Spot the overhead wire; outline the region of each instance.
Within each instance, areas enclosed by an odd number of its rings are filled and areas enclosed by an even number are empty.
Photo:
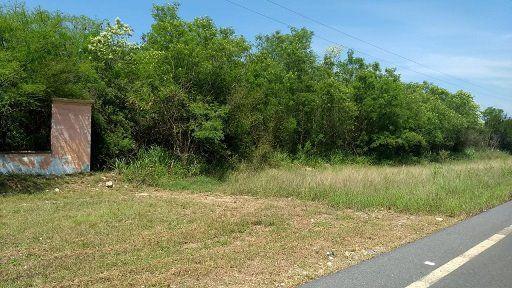
[[[442,71],[437,70],[415,60],[385,48],[356,36],[353,35],[333,26],[326,24],[321,21],[290,8],[275,1],[271,0],[265,0],[268,2],[285,10],[301,17],[308,20],[321,26],[342,34],[348,37],[361,42],[377,49],[386,53],[393,55],[410,62],[427,69],[433,72],[441,74],[446,76],[482,89],[486,92],[493,92],[491,91],[487,91],[488,88],[472,82],[452,75]]]
[[[410,71],[438,81],[456,87],[460,86],[459,84],[440,78],[421,72],[405,66],[398,65],[395,63],[386,59],[372,55],[372,54],[347,46],[336,41],[331,40],[327,38],[314,34],[313,33],[313,37],[338,46],[346,48],[375,59],[380,61],[389,63],[398,68]],[[286,22],[273,17],[253,9],[242,4],[236,1],[230,0],[223,0],[229,3],[243,9],[272,21],[288,27],[289,28],[294,28],[294,26]],[[509,98],[498,96],[499,95],[490,94],[491,96],[507,100],[511,100]]]

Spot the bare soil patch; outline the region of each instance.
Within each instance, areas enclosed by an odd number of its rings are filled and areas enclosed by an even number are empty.
[[[382,210],[355,211],[346,209],[340,210],[321,203],[282,198],[262,198],[195,193],[134,186],[115,179],[113,188],[104,187],[105,178],[112,179],[112,175],[97,175],[65,178],[53,185],[60,190],[49,189],[40,193],[3,195],[0,199],[0,284],[10,287],[38,286],[43,287],[135,287],[292,287],[311,279],[349,266],[412,241],[452,224],[460,219],[441,215],[412,215]]]

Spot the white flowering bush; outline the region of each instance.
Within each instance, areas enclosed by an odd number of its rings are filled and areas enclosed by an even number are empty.
[[[125,56],[132,49],[137,47],[137,45],[129,42],[129,38],[133,35],[133,29],[129,25],[124,23],[118,18],[116,18],[114,24],[107,24],[107,27],[97,36],[92,38],[88,47],[91,52],[100,59],[113,59],[121,56]]]

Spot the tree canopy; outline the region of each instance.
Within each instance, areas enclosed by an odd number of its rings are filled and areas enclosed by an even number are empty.
[[[230,28],[220,28],[207,16],[188,21],[179,17],[177,5],[154,5],[153,24],[138,43],[131,43],[132,28],[118,19],[111,23],[39,9],[28,10],[21,4],[0,7],[0,150],[49,149],[49,105],[52,97],[93,99],[93,158],[96,168],[111,164],[117,159],[128,158],[144,147],[159,146],[183,161],[200,161],[209,165],[231,163],[245,159],[263,158],[275,151],[293,155],[305,155],[313,157],[330,157],[334,155],[365,155],[381,159],[423,156],[441,151],[461,151],[468,147],[487,146],[510,150],[512,139],[512,121],[500,109],[488,108],[481,113],[471,94],[461,90],[454,93],[430,83],[405,83],[394,69],[384,69],[377,63],[369,63],[349,49],[344,56],[335,46],[319,56],[312,48],[313,32],[303,28],[257,36],[254,42],[250,42]]]

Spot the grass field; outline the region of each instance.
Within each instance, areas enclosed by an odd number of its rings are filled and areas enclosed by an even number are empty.
[[[354,264],[448,226],[467,216],[510,199],[512,157],[501,156],[488,159],[398,167],[374,166],[323,166],[313,169],[302,166],[233,173],[225,182],[207,185],[206,189],[190,191],[136,185],[123,181],[121,175],[104,173],[45,179],[25,177],[21,179],[4,181],[0,201],[0,287],[142,287],[292,287],[311,279]],[[104,187],[107,180],[114,180],[114,188]],[[336,257],[329,259],[325,254],[333,251]]]
[[[295,166],[259,171],[241,171],[232,175],[226,185],[220,188],[224,193],[249,195],[263,197],[290,197],[304,200],[321,202],[337,208],[368,209],[390,209],[401,212],[434,214],[439,213],[453,215],[474,214],[512,199],[512,157],[507,154],[497,153],[488,153],[479,155],[479,159],[454,161],[441,164],[437,163],[403,166],[373,166],[349,165],[335,166],[325,165],[312,169],[307,167]]]
[[[134,186],[115,180],[115,188],[106,188],[100,175],[68,177],[62,180],[49,180],[44,185],[48,191],[26,194],[3,195],[0,199],[0,285],[6,287],[42,286],[47,287],[154,287],[288,287],[353,264],[413,240],[453,223],[456,218],[442,216],[445,220],[437,221],[434,216],[405,214],[379,210],[361,212],[335,209],[319,203],[289,199],[261,199],[244,196],[226,196],[215,194],[200,194]],[[335,251],[335,258],[330,261],[325,254],[330,251]]]

